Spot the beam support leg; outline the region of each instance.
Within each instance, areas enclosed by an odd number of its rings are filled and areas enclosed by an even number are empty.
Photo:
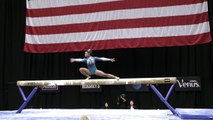
[[[23,103],[19,108],[16,113],[21,113],[22,111],[27,105],[35,94],[37,92],[38,88],[39,87],[34,87],[30,94],[29,94],[27,98],[26,97],[21,87],[18,87],[20,93],[24,101]]]
[[[169,107],[169,109],[173,114],[174,115],[178,115],[174,108],[169,104],[167,100],[168,100],[169,95],[170,95],[172,90],[173,90],[175,84],[171,85],[171,86],[168,92],[167,93],[166,97],[164,99],[164,97],[158,90],[154,85],[150,84],[150,86],[155,93],[166,106],[168,109]]]

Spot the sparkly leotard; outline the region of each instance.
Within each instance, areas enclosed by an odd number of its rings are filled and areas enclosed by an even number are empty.
[[[91,55],[91,57],[80,59],[79,62],[83,62],[83,63],[87,64],[87,66],[90,72],[90,75],[93,75],[97,69],[95,62],[98,61],[109,61],[112,59],[101,57],[92,57]]]

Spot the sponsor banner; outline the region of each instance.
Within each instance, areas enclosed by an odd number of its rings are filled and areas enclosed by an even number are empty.
[[[60,91],[60,87],[55,85],[51,85],[53,86],[45,86],[41,87],[40,92],[41,93],[59,93]]]
[[[83,92],[102,92],[102,88],[101,85],[83,85],[80,87],[80,91]]]
[[[149,91],[149,86],[142,84],[135,84],[131,85],[126,85],[125,88],[126,92],[142,92]]]
[[[190,76],[188,77],[177,77],[177,82],[175,86],[175,90],[178,91],[201,91],[201,80],[199,76]]]

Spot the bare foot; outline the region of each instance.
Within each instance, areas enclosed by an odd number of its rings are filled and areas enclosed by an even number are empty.
[[[89,76],[85,79],[88,80],[92,77],[90,76]]]
[[[119,77],[115,77],[115,78],[118,82],[120,78]]]

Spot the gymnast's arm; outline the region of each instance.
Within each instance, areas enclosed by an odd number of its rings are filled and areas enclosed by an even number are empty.
[[[79,58],[70,58],[70,61],[71,63],[76,62],[84,62],[85,59]]]
[[[114,58],[110,58],[100,57],[95,57],[96,61],[106,61],[115,62],[115,59]]]

